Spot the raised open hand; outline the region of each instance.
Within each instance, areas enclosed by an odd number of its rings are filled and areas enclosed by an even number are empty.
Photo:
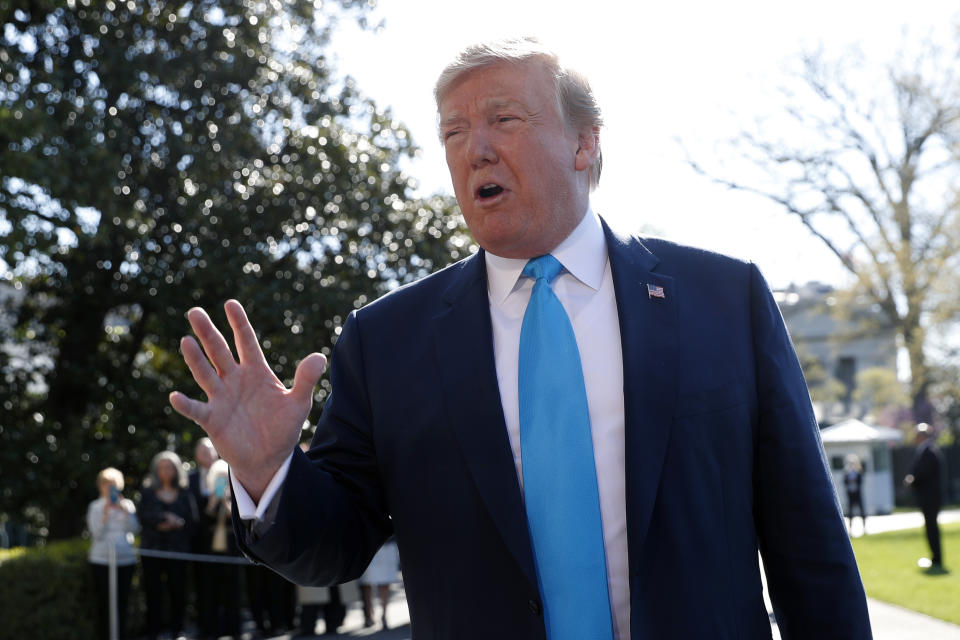
[[[311,408],[314,388],[327,365],[323,354],[313,353],[302,360],[296,368],[293,388],[288,390],[270,369],[243,308],[237,300],[229,300],[224,307],[234,337],[239,363],[235,360],[226,340],[202,308],[193,308],[186,315],[200,343],[191,337],[184,337],[180,344],[184,359],[194,378],[207,397],[207,402],[192,399],[179,392],[170,394],[170,403],[176,411],[199,424],[210,437],[217,451],[230,465],[233,474],[254,500],[258,501],[270,480],[297,444],[302,426]]]

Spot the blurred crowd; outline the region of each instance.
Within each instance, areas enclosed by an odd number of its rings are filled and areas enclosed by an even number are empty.
[[[86,521],[92,542],[88,556],[97,595],[98,638],[110,638],[109,566],[111,553],[115,554],[118,637],[172,638],[271,637],[289,633],[297,637],[313,637],[321,620],[324,634],[333,635],[342,626],[349,606],[356,602],[362,603],[366,627],[388,626],[386,612],[391,586],[399,581],[399,563],[395,542],[386,543],[357,582],[333,587],[297,587],[266,567],[241,562],[231,520],[232,503],[227,462],[220,459],[211,441],[205,437],[197,443],[191,469],[171,450],[154,455],[137,503],[124,496],[124,474],[112,467],[101,470],[96,479],[99,497],[89,504]],[[144,619],[128,620],[136,570],[139,565],[139,585],[146,603]],[[135,546],[135,534],[140,533],[140,549]],[[379,607],[374,608],[374,595],[379,597]]]

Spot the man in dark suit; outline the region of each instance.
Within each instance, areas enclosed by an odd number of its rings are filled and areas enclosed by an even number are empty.
[[[914,459],[909,473],[904,480],[907,485],[911,487],[924,518],[926,535],[931,552],[931,558],[921,560],[921,564],[928,564],[927,568],[934,572],[943,572],[943,562],[938,517],[942,504],[942,452],[936,447],[930,425],[921,422],[916,429],[916,437],[917,447]]]
[[[782,638],[871,638],[864,593],[824,458],[802,373],[770,291],[754,265],[667,242],[615,234],[590,208],[589,193],[600,174],[600,113],[588,84],[533,40],[519,40],[468,48],[442,73],[436,89],[441,134],[458,202],[482,252],[349,314],[338,340],[330,369],[332,391],[307,454],[295,447],[325,360],[317,353],[301,360],[289,391],[271,373],[239,302],[225,304],[240,362],[204,311],[193,308],[187,315],[200,342],[185,337],[182,354],[209,401],[171,395],[174,409],[203,425],[232,467],[237,534],[248,556],[303,584],[330,584],[357,577],[391,532],[399,544],[414,638],[770,639],[757,556],[760,550]]]

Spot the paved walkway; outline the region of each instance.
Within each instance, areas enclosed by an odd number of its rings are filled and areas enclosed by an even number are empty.
[[[960,626],[956,625],[887,603],[868,598],[868,605],[874,640],[960,640]],[[888,515],[867,517],[866,533],[871,534],[923,527],[923,518],[921,512],[900,512]],[[938,521],[942,524],[960,521],[960,508],[941,512]],[[850,534],[858,537],[864,534],[860,519],[856,517]],[[774,623],[774,639],[780,640],[780,636]]]
[[[866,533],[871,534],[906,529],[919,528],[924,525],[922,514],[918,511],[900,512],[888,515],[868,517],[866,523]],[[941,525],[960,521],[960,509],[943,510],[939,516],[938,521]],[[858,537],[863,534],[862,520],[858,517],[853,519],[852,535]]]
[[[960,627],[919,613],[877,600],[869,599],[868,606],[875,640],[960,640]]]

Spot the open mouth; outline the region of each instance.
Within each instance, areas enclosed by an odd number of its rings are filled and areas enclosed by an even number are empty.
[[[495,197],[504,191],[503,187],[495,183],[489,183],[481,186],[476,193],[478,198],[482,200]]]

